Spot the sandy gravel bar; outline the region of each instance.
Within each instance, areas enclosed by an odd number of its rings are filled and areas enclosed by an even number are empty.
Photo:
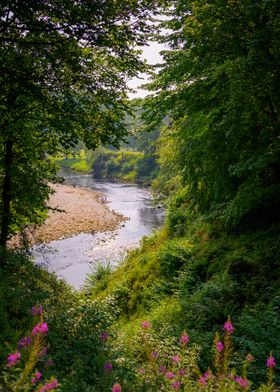
[[[100,193],[86,189],[74,187],[66,185],[51,185],[55,192],[51,196],[47,205],[56,211],[50,210],[48,217],[43,225],[31,230],[27,233],[28,241],[31,244],[46,242],[72,236],[81,232],[88,233],[107,231],[111,231],[117,228],[121,222],[125,221],[126,218],[112,210],[110,210],[104,201],[104,197]],[[15,238],[11,240],[11,245],[17,245],[19,238]]]

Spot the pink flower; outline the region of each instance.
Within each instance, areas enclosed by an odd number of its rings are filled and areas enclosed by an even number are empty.
[[[34,315],[41,315],[43,312],[43,308],[41,304],[38,306],[36,305],[31,308],[31,313]]]
[[[159,368],[159,372],[163,374],[165,374],[167,370],[165,366],[161,365]]]
[[[35,373],[35,378],[36,380],[40,380],[42,376],[42,375],[39,371]]]
[[[242,388],[246,389],[249,385],[249,381],[240,377],[236,377],[235,380],[240,386]]]
[[[180,356],[176,355],[177,356],[172,356],[171,358],[173,362],[178,363],[179,363],[181,359]]]
[[[176,390],[178,390],[179,389],[181,384],[180,381],[174,381],[171,385],[172,388]]]
[[[254,361],[254,359],[253,355],[249,354],[246,356],[246,361],[250,363]]]
[[[32,331],[32,334],[33,336],[39,334],[47,334],[48,330],[48,327],[46,323],[44,322],[45,323],[40,323],[36,325]]]
[[[139,374],[145,374],[145,369],[141,368],[138,370]]]
[[[189,336],[185,334],[182,334],[180,338],[180,342],[181,344],[186,346],[187,345],[189,340]]]
[[[40,372],[36,372],[34,378],[31,379],[31,383],[34,384],[41,379],[42,374]]]
[[[108,340],[109,334],[108,332],[103,332],[102,334],[101,332],[100,338],[102,342],[104,342]]]
[[[174,374],[174,373],[170,371],[166,373],[166,378],[169,379],[173,379],[175,375]]]
[[[122,390],[121,385],[117,383],[115,383],[112,388],[112,392],[121,392]]]
[[[149,329],[150,327],[150,322],[146,320],[143,320],[141,323],[142,330],[143,329]]]
[[[7,359],[7,366],[10,367],[11,367],[19,363],[20,362],[21,354],[20,352],[15,352],[17,353],[11,354],[9,355]]]
[[[25,337],[21,338],[18,342],[18,350],[20,350],[25,347],[28,347],[31,343],[32,342],[31,337]]]
[[[220,341],[216,343],[216,348],[219,353],[223,351],[224,348],[224,344]]]
[[[207,384],[207,378],[205,376],[201,376],[199,379],[199,383],[202,385],[206,386]]]
[[[267,358],[267,362],[266,363],[267,367],[271,369],[276,367],[276,363],[275,359],[271,354],[269,358]]]
[[[112,363],[110,362],[106,362],[104,365],[104,371],[109,373],[110,372],[112,371],[113,367]]]
[[[155,351],[151,353],[151,355],[153,358],[157,358],[159,354],[157,351]]]
[[[39,388],[38,392],[46,392],[54,389],[58,386],[58,382],[56,378],[53,379],[53,380]]]
[[[233,333],[234,329],[233,325],[230,321],[226,321],[228,322],[225,322],[224,327],[223,327],[225,331],[229,334]]]
[[[183,376],[187,374],[187,373],[186,369],[183,368],[178,371],[178,376]]]

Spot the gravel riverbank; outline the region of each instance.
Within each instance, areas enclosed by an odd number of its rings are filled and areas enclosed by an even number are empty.
[[[55,192],[51,195],[48,204],[51,209],[46,220],[43,225],[29,230],[25,235],[27,238],[29,246],[38,243],[47,242],[71,236],[82,232],[87,233],[110,231],[115,230],[126,218],[114,211],[110,210],[105,201],[103,195],[97,192],[86,189],[65,185],[51,185]],[[18,246],[20,242],[20,236],[15,236],[10,242],[11,246]]]

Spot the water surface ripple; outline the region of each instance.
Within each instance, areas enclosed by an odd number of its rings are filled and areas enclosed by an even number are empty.
[[[64,279],[77,289],[81,288],[88,272],[89,272],[96,262],[109,263],[114,266],[118,264],[125,256],[128,250],[137,247],[143,237],[149,235],[152,231],[161,227],[164,219],[164,212],[162,208],[157,208],[153,205],[150,190],[137,185],[118,182],[100,181],[93,178],[91,174],[83,174],[75,172],[69,169],[63,169],[61,173],[65,178],[65,183],[94,190],[102,193],[108,202],[109,208],[129,218],[120,228],[112,232],[89,234],[82,233],[69,238],[53,241],[47,244],[43,244],[35,246],[32,251],[34,257],[37,263],[47,265],[48,270],[55,272],[57,276]]]

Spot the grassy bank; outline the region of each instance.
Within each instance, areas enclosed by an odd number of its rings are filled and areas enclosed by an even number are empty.
[[[66,159],[65,156],[58,156],[52,159],[61,167],[68,167],[74,170],[84,172],[93,173],[95,178],[106,179],[117,179],[123,181],[150,184],[157,172],[155,165],[155,157],[147,156],[142,152],[123,150],[118,151],[102,148],[93,152],[86,152],[82,150],[74,156],[75,155],[69,154]]]
[[[90,173],[92,170],[86,158],[86,154],[84,150],[81,150],[79,153],[74,156],[73,154],[68,154],[66,158],[64,155],[59,155],[55,157],[52,158],[57,164],[60,167],[67,167],[80,172],[85,172]]]
[[[183,330],[187,330],[191,341],[202,349],[200,365],[206,370],[212,363],[212,343],[216,331],[221,331],[221,326],[230,314],[236,328],[234,340],[237,353],[234,362],[237,368],[241,366],[241,356],[251,353],[256,360],[254,367],[250,372],[256,384],[265,379],[266,371],[264,364],[270,351],[279,359],[280,355],[279,300],[280,296],[279,239],[279,226],[253,232],[245,232],[239,235],[214,232],[210,225],[201,220],[192,223],[183,235],[175,235],[172,217],[170,215],[166,228],[159,233],[144,240],[141,249],[132,252],[124,263],[113,273],[99,273],[92,292],[92,298],[106,298],[109,294],[114,296],[121,311],[119,339],[118,343],[129,357],[129,348],[142,320],[149,320],[156,332],[157,339],[177,340]]]

